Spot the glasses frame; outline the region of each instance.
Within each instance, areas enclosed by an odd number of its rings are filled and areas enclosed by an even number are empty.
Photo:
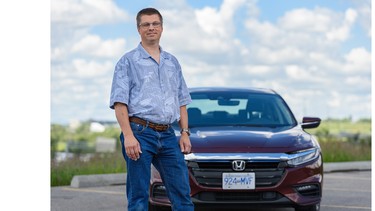
[[[150,22],[145,22],[138,25],[140,28],[146,29],[150,28],[151,24],[154,28],[158,28],[162,26],[162,23],[160,22],[154,21],[156,22],[148,23]]]

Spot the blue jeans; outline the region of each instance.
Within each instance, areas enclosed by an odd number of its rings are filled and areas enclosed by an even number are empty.
[[[124,146],[124,137],[121,132],[120,139],[122,146],[122,152],[127,164],[127,179],[126,190],[128,201],[128,211],[148,211],[148,206],[149,190],[151,170],[151,162],[159,172],[166,188],[167,194],[172,204],[172,211],[194,211],[194,206],[190,197],[190,190],[188,174],[188,170],[184,160],[184,156],[180,149],[178,140],[177,140],[173,129],[169,128],[167,131],[159,132],[147,127],[131,122],[130,124],[134,135],[140,144],[142,152],[139,159],[136,161],[130,159],[126,154]]]

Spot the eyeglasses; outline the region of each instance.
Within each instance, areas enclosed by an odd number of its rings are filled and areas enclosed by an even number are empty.
[[[156,28],[157,28],[161,26],[161,22],[156,22],[150,23],[147,22],[139,24],[139,26],[145,29],[150,27],[151,25]]]

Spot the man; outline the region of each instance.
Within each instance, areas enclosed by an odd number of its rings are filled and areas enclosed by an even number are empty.
[[[194,210],[194,206],[191,200],[187,167],[184,161],[184,154],[190,153],[191,147],[190,143],[186,105],[192,101],[184,80],[178,60],[172,55],[164,51],[159,45],[160,38],[163,31],[163,20],[159,11],[153,8],[147,8],[139,11],[136,18],[138,31],[142,40],[137,48],[127,53],[120,59],[115,68],[110,99],[110,108],[114,109],[116,117],[122,132],[120,136],[123,154],[127,164],[127,180],[126,189],[128,200],[128,211],[143,211],[148,210],[148,198],[151,162],[157,168],[162,178],[172,205],[172,210]],[[178,120],[181,131],[181,137],[178,141],[170,124]]]

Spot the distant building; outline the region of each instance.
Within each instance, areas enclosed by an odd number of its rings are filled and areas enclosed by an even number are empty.
[[[95,120],[91,119],[87,122],[94,123],[92,122],[98,123],[105,127],[112,127],[110,126],[115,127],[119,127],[118,123],[115,121],[111,121],[99,120]]]
[[[100,123],[96,122],[91,122],[90,125],[90,132],[104,132],[105,130],[105,126]]]

